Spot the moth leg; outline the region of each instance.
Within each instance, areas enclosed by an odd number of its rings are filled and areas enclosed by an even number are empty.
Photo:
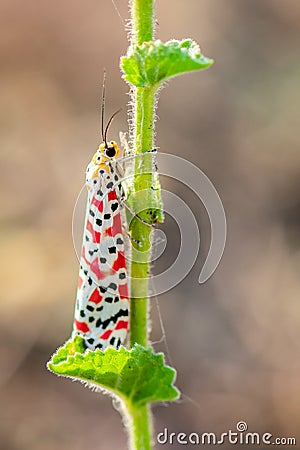
[[[157,151],[158,147],[154,147],[153,149],[149,150],[146,151],[141,153],[135,154],[129,154],[129,156],[126,156],[117,160],[114,161],[118,164],[132,160],[146,155],[152,153],[157,154]]]
[[[132,216],[136,218],[142,223],[149,226],[149,227],[153,228],[156,226],[153,224],[151,224],[144,220],[137,214],[136,213],[130,206],[126,201],[125,198],[121,201],[120,200],[120,204],[124,205],[132,215]]]
[[[120,206],[124,205],[126,207],[133,217],[137,218],[140,222],[150,227],[154,227],[156,225],[152,224],[151,224],[141,218],[131,207],[127,202],[125,192],[121,183],[119,183],[117,187],[116,191],[118,198]]]
[[[123,225],[122,227],[124,232],[130,241],[136,244],[140,247],[142,246],[142,242],[133,238],[125,226]]]

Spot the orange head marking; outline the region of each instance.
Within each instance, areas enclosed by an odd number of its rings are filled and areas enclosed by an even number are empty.
[[[103,169],[105,172],[109,172],[109,167],[107,164],[108,161],[112,160],[120,155],[120,149],[115,141],[110,141],[105,143],[105,142],[101,143],[97,151],[92,158],[92,162],[94,166],[92,178],[97,178],[99,169]]]
[[[112,159],[119,156],[120,154],[120,149],[116,142],[114,141],[108,141],[110,142],[105,142],[101,143],[99,147],[99,151],[107,160]]]

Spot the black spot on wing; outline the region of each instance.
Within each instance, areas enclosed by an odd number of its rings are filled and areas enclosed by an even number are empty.
[[[86,308],[88,310],[91,312],[95,311],[94,310],[94,307],[90,305],[87,305]]]
[[[129,313],[128,314],[128,309],[120,309],[116,314],[105,320],[103,322],[101,318],[100,318],[97,320],[95,325],[98,329],[101,325],[103,329],[106,329],[110,323],[111,322],[115,324],[116,324],[119,318],[122,317],[128,317]]]
[[[118,288],[117,284],[116,284],[112,282],[111,282],[108,287],[109,288],[113,290],[117,290],[117,286]]]

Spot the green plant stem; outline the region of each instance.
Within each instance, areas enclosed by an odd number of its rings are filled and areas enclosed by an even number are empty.
[[[133,44],[140,45],[144,42],[153,40],[154,24],[154,0],[132,0],[132,24],[133,28],[132,32]]]
[[[150,238],[151,228],[134,217],[130,228],[133,240],[141,243],[141,247],[133,246],[138,250],[131,266],[130,337],[130,343],[131,347],[136,343],[146,347],[148,343],[148,285],[151,248]],[[154,135],[155,93],[155,88],[135,88],[134,95],[134,130],[133,137],[135,153],[143,153],[153,149]],[[144,42],[153,40],[154,26],[154,0],[132,0],[131,6],[132,18],[132,45],[139,45]],[[133,209],[138,213],[153,203],[151,197],[151,187],[153,179],[152,154],[146,155],[136,159],[134,173],[134,194],[141,193],[141,195],[134,195]],[[130,429],[131,443],[132,448],[136,450],[150,450],[152,431],[150,405],[130,407],[129,411],[132,421]],[[140,216],[147,220],[146,213],[142,212]]]
[[[137,241],[141,243],[141,247],[135,246],[137,250],[131,266],[131,295],[130,342],[132,347],[136,343],[147,346],[148,336],[147,318],[148,314],[148,285],[150,257],[151,253],[150,236],[151,228],[138,220],[133,218],[131,229],[132,237]],[[135,119],[135,144],[136,154],[153,148],[154,94],[153,90],[148,88],[136,88]],[[152,154],[147,154],[135,161],[134,189],[135,194],[133,205],[134,210],[147,221],[147,216],[144,210],[145,206],[150,207],[153,203],[153,194],[150,188],[153,180],[152,167]]]
[[[136,343],[146,347],[148,340],[148,328],[147,324],[148,306],[148,288],[149,266],[151,245],[150,244],[150,227],[134,218],[130,227],[131,232],[133,239],[141,243],[141,247],[135,246],[137,250],[135,257],[131,265],[131,307],[130,330],[130,341],[131,347]],[[152,88],[135,88],[134,99],[134,146],[136,154],[152,150],[153,146],[154,132],[153,134],[154,122],[155,90]],[[152,161],[151,154],[143,156],[135,161],[134,179],[134,187],[133,208],[139,215],[147,220],[144,213],[140,213],[144,208],[149,206],[151,198],[150,188],[153,176],[152,173]],[[153,39],[153,20],[154,0],[132,0],[132,8],[133,44],[140,44],[145,41]]]
[[[151,430],[150,409],[149,405],[145,405],[141,406],[131,406],[128,410],[131,420],[131,434],[130,438],[131,440],[130,445],[131,449],[138,450],[151,450]]]

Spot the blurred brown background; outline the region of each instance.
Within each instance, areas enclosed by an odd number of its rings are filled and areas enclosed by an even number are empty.
[[[185,395],[179,403],[155,408],[155,425],[158,433],[166,426],[171,431],[221,432],[234,429],[237,420],[246,420],[250,431],[269,432],[276,436],[295,436],[300,450],[300,338],[300,276],[299,154],[300,66],[300,0],[192,0],[181,2],[157,1],[157,37],[163,39],[192,37],[200,43],[204,54],[216,60],[211,70],[174,79],[162,92],[158,108],[157,143],[163,151],[183,156],[200,167],[214,183],[223,201],[228,221],[228,241],[221,264],[212,278],[202,287],[196,282],[209,245],[210,236],[205,210],[189,190],[175,183],[173,189],[192,207],[201,227],[202,244],[200,258],[188,277],[177,287],[159,298],[172,362],[178,371],[177,384]],[[1,295],[0,446],[2,450],[121,449],[127,445],[119,416],[108,397],[97,395],[77,383],[57,378],[44,369],[49,355],[70,336],[78,267],[72,244],[71,225],[73,207],[82,184],[84,169],[99,142],[100,97],[103,68],[107,70],[107,116],[121,106],[126,109],[128,89],[118,70],[119,57],[127,50],[126,32],[111,1],[30,1],[2,0],[0,5],[1,193]],[[111,136],[127,128],[125,111],[112,123]],[[154,306],[152,339],[158,340],[161,334]],[[126,0],[116,0],[121,16],[128,17]],[[168,219],[164,229],[169,234],[174,224]],[[175,445],[164,448],[182,448]]]

